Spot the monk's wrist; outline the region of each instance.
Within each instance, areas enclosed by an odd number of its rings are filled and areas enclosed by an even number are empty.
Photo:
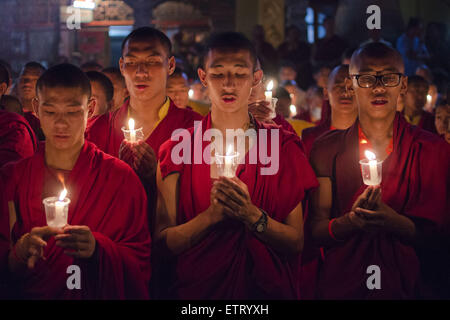
[[[247,217],[246,222],[247,227],[252,228],[253,228],[254,224],[261,218],[262,214],[261,210],[257,207],[253,205],[251,205],[249,209],[249,213]]]

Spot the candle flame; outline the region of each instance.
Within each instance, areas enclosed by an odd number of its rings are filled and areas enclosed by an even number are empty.
[[[67,194],[67,191],[64,187],[64,189],[61,193],[59,197],[59,201],[63,201],[65,198]]]
[[[189,89],[188,94],[189,98],[192,98],[194,95],[194,90],[193,89]]]
[[[226,155],[228,155],[226,156],[232,155],[233,151],[233,146],[231,145],[229,145],[227,149]]]
[[[365,153],[366,158],[369,160],[376,160],[376,155],[372,152],[368,150],[366,150]]]
[[[268,83],[267,87],[267,91],[272,91],[273,87],[274,83],[273,85],[273,80],[272,80]]]
[[[432,96],[428,94],[427,97],[427,101],[429,101],[429,103],[432,99]]]
[[[297,112],[296,106],[292,104],[291,106],[290,104],[290,112],[294,114],[298,113]]]
[[[135,126],[135,122],[134,119],[130,118],[128,124],[130,132],[131,131],[133,131]]]

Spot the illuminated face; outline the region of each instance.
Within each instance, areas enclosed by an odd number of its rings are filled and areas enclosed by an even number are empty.
[[[422,110],[425,105],[427,101],[428,90],[427,86],[422,85],[418,84],[411,84],[413,85],[408,85],[408,87],[405,95],[404,102],[405,107],[409,109],[414,109],[418,111]]]
[[[436,108],[435,117],[435,126],[437,131],[439,135],[445,134],[447,130],[447,125],[446,120],[447,122],[449,117],[450,119],[450,108],[447,104],[447,106],[440,106]]]
[[[121,72],[125,79],[126,84],[130,97],[141,100],[150,100],[156,96],[166,92],[167,77],[172,74],[175,68],[175,61],[174,57],[168,57],[167,51],[161,43],[157,39],[149,40],[134,40],[132,39],[126,42],[123,51],[123,56],[119,60]]]
[[[36,84],[41,74],[40,70],[34,68],[30,68],[25,70],[20,77],[18,83],[18,94],[19,98],[22,102],[31,100],[35,97],[36,89]]]
[[[173,76],[169,77],[167,84],[167,94],[179,108],[186,108],[189,102],[189,88],[186,80],[181,75]]]
[[[360,114],[373,119],[383,119],[390,115],[395,114],[397,101],[400,94],[405,93],[407,86],[407,76],[402,76],[399,81],[398,85],[390,87],[384,86],[379,79],[374,86],[368,88],[359,86],[355,76],[350,80],[346,80],[347,88],[353,90]],[[363,55],[359,57],[351,67],[349,73],[352,75],[385,75],[395,73],[403,73],[403,69],[399,62],[396,61],[395,57],[391,55],[384,57],[371,58]]]
[[[38,91],[38,96],[33,101],[33,105],[38,115],[42,129],[46,138],[46,144],[58,150],[70,150],[78,147],[84,143],[84,134],[86,126],[88,113],[88,107],[92,107],[93,100],[83,93],[81,88],[69,88],[61,87],[49,88],[45,87]]]
[[[352,113],[356,112],[357,107],[353,97],[346,88],[345,81],[348,77],[348,70],[345,68],[340,68],[339,71],[333,71],[328,82],[327,91],[329,102],[332,109],[337,111],[341,113]]]
[[[212,105],[216,107],[223,112],[232,113],[244,108],[248,108],[248,103],[252,88],[260,83],[262,76],[262,70],[253,71],[254,66],[248,50],[240,50],[231,52],[215,50],[211,50],[206,57],[205,66],[204,70],[199,68],[198,73],[203,85],[207,87]]]

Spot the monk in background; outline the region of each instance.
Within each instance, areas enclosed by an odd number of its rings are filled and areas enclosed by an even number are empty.
[[[306,221],[306,232],[310,233],[317,246],[322,247],[323,257],[319,264],[316,292],[316,297],[322,299],[405,299],[445,297],[448,293],[449,220],[448,183],[450,179],[450,146],[437,136],[407,123],[401,113],[396,112],[396,104],[399,94],[407,90],[407,81],[401,56],[397,51],[381,43],[371,43],[357,50],[352,57],[349,70],[351,79],[347,80],[347,86],[356,99],[359,115],[355,123],[348,129],[331,131],[320,137],[315,143],[311,151],[310,160],[321,186],[312,195],[312,206]],[[371,150],[379,160],[383,160],[381,185],[368,187],[363,184],[359,160],[365,158],[365,150]],[[371,265],[380,270],[378,284],[367,278],[374,272]]]
[[[37,141],[33,130],[25,118],[18,113],[9,111],[5,107],[0,104],[0,167],[10,162],[13,162],[33,155],[37,148]],[[3,100],[4,95],[8,88],[9,76],[7,69],[0,63],[0,100]]]

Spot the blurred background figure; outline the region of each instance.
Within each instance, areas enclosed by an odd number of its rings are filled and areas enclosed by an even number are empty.
[[[428,84],[429,84],[429,88],[427,96],[427,101],[425,106],[424,109],[429,112],[434,112],[434,109],[436,105],[436,103],[438,99],[438,93],[436,85],[433,82],[433,75],[431,71],[428,67],[427,65],[423,64],[416,69],[415,74],[422,77],[427,80]]]
[[[429,54],[427,49],[423,40],[423,30],[421,21],[417,18],[411,18],[408,23],[407,27],[406,32],[401,35],[397,40],[396,47],[402,56],[404,60],[405,70],[405,74],[408,76],[414,74],[418,66],[424,63],[425,60],[429,58]]]
[[[124,77],[122,75],[119,68],[113,67],[102,69],[102,73],[106,75],[113,84],[114,92],[113,100],[111,108],[110,112],[112,112],[120,108],[124,103],[126,98],[129,96]]]
[[[0,99],[0,107],[7,111],[12,112],[19,114],[23,116],[23,111],[22,106],[18,98],[14,96],[10,95],[3,95]]]
[[[81,68],[83,72],[95,71],[100,72],[102,71],[103,67],[102,65],[95,61],[89,61],[84,63],[79,67]]]
[[[196,101],[190,99],[189,94],[190,90],[187,75],[178,68],[176,68],[174,72],[169,77],[167,83],[167,94],[178,107],[183,109],[188,108],[204,116],[209,113],[209,105]],[[191,91],[191,95],[193,95],[193,91]]]
[[[89,117],[97,116],[109,112],[113,104],[114,88],[112,83],[107,76],[100,72],[96,71],[87,71],[86,74],[90,81],[92,94],[91,96],[95,101],[95,106],[94,110],[90,110]]]
[[[254,45],[259,59],[262,67],[266,76],[274,77],[276,75],[278,62],[278,56],[277,52],[274,48],[270,43],[266,41],[265,37],[265,33],[264,29],[262,25],[256,25],[253,29],[252,36],[252,41]]]

